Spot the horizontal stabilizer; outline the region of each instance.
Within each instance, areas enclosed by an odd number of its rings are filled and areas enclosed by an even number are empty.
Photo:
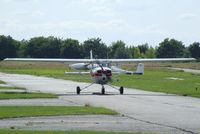
[[[137,74],[141,75],[144,74],[144,64],[143,63],[139,63],[135,72],[124,70],[115,66],[111,66],[112,71],[115,71],[112,73],[121,74],[119,73],[131,75],[132,74]]]

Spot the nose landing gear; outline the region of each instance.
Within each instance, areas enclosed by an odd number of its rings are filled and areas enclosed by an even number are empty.
[[[119,90],[121,95],[122,93],[123,95],[124,90],[123,86],[121,86]]]
[[[103,84],[102,86],[102,89],[101,92],[103,96],[105,93],[105,89]]]

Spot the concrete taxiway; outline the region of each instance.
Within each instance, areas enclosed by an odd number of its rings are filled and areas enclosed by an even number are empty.
[[[77,84],[81,87],[87,86],[89,84],[51,78],[26,75],[8,74],[0,73],[0,79],[11,85],[23,87],[27,88],[29,90],[35,91],[55,93],[60,95],[59,99],[48,100],[48,99],[19,100],[0,100],[0,105],[29,105],[27,104],[36,105],[83,105],[87,104],[106,107],[117,111],[122,115],[118,116],[79,116],[45,117],[35,118],[37,117],[0,120],[0,128],[9,127],[14,126],[23,129],[60,129],[64,130],[75,129],[99,130],[124,131],[134,131],[158,133],[200,133],[200,99],[173,95],[161,93],[155,93],[132,89],[125,89],[125,95],[119,95],[119,92],[111,88],[106,86],[106,95],[99,95],[101,87],[100,85],[93,85],[87,90],[82,91],[80,95],[76,95],[75,91]]]
[[[200,74],[200,70],[191,69],[181,68],[170,68],[170,69],[183,71],[186,72],[194,74]]]

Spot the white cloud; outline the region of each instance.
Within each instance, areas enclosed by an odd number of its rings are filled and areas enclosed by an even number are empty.
[[[13,13],[13,15],[18,16],[30,16],[28,17],[33,16],[31,17],[37,16],[35,17],[40,16],[44,16],[45,14],[45,12],[38,10],[34,11],[18,11]]]
[[[112,10],[111,8],[104,6],[94,6],[96,7],[92,7],[88,10],[96,16],[106,16],[110,17],[115,15],[115,14]]]
[[[131,42],[150,42],[154,45],[155,40],[161,40],[167,37],[179,37],[185,40],[189,40],[200,39],[197,37],[199,34],[200,10],[197,0],[189,1],[185,0],[185,1],[178,0],[174,1],[170,0],[128,0],[57,0],[59,1],[51,0],[0,0],[0,34],[9,34],[14,35],[17,39],[33,37],[39,35],[51,35],[65,37],[70,37],[72,34],[72,38],[77,37],[78,40],[86,37],[90,38],[91,37],[97,36],[106,40],[107,41],[112,41],[120,39]]]
[[[41,0],[3,0],[1,1],[9,3],[14,2],[33,2],[37,3]]]
[[[21,31],[25,30],[26,31],[47,31],[63,31],[63,33],[69,30],[74,30],[78,31],[91,30],[103,31],[116,30],[120,30],[124,24],[124,22],[122,21],[114,20],[105,22],[93,21],[76,20],[72,20],[60,22],[56,22],[38,23],[27,23],[25,24],[21,21],[12,21],[6,20],[2,21],[1,19],[0,23],[0,27],[6,31],[6,30],[8,31],[11,29],[13,29]]]
[[[123,22],[118,20],[114,20],[105,22],[93,21],[76,20],[71,20],[67,21],[52,23],[45,23],[37,25],[34,26],[38,27],[38,26],[44,29],[50,30],[61,29],[64,31],[65,30],[84,30],[91,29],[104,31],[103,30],[117,29],[116,30],[120,28],[121,25],[123,25]]]
[[[183,21],[188,20],[192,20],[198,17],[196,16],[198,15],[191,13],[183,13],[185,14],[181,14],[179,17],[180,20],[185,20]]]

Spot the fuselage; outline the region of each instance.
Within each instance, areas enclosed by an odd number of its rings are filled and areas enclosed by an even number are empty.
[[[112,72],[110,68],[108,67],[96,67],[92,69],[91,70],[90,72],[92,80],[96,83],[99,84],[103,84],[101,85],[108,83],[110,81],[111,81],[112,76]]]
[[[95,83],[104,85],[105,84],[109,82],[110,80],[111,82],[112,75],[112,71],[110,67],[109,67],[105,64],[103,65],[102,63],[101,65],[97,64],[79,63],[74,63],[76,64],[71,64],[70,67],[76,70],[90,70],[90,71],[91,78]]]

